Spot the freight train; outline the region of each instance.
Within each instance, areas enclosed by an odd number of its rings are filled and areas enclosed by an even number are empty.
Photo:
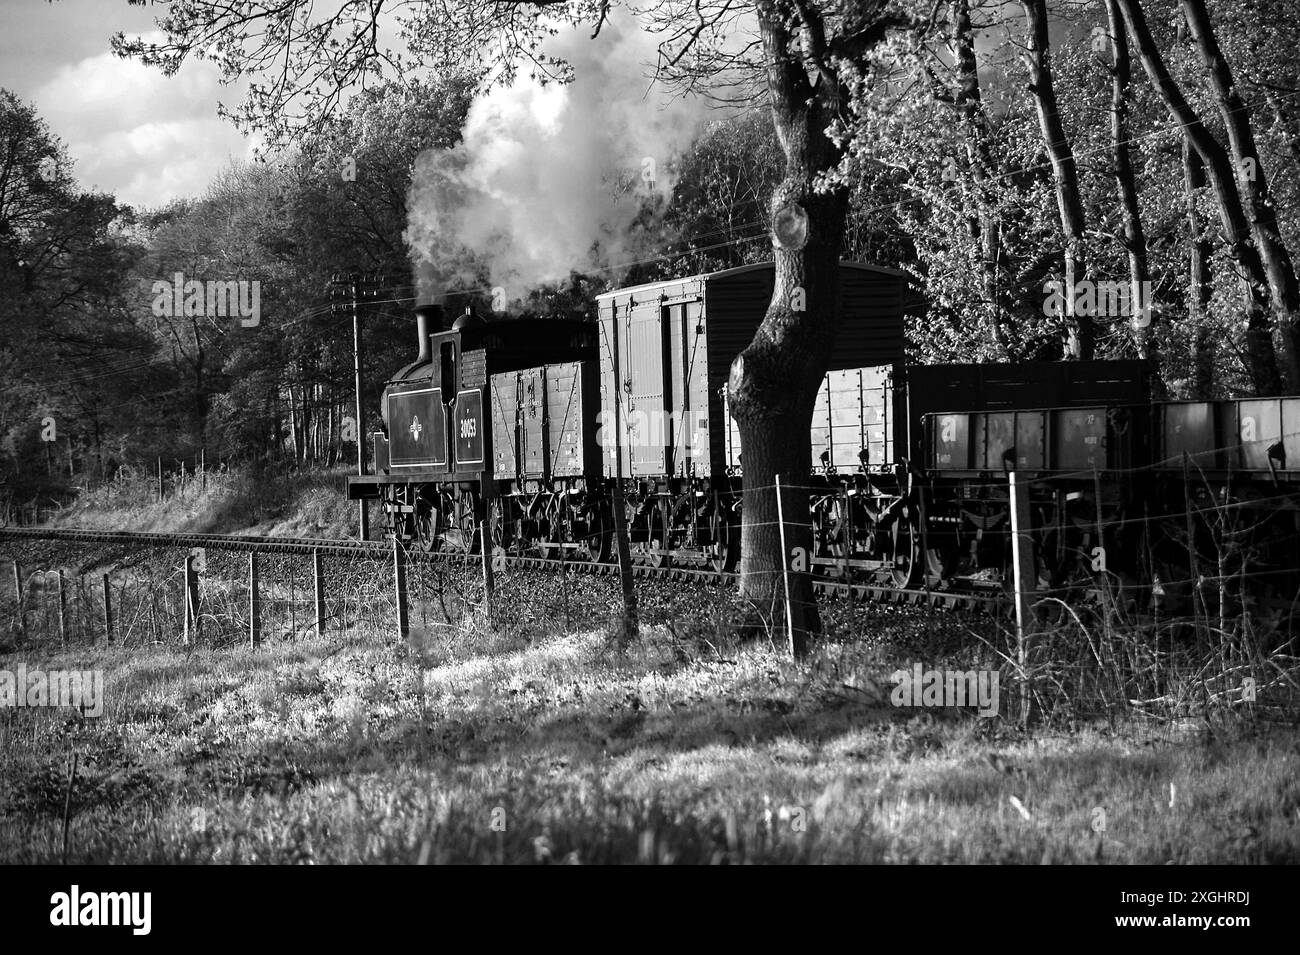
[[[1008,471],[1028,483],[1041,585],[1069,595],[1103,572],[1169,598],[1197,574],[1197,556],[1214,551],[1212,538],[1250,528],[1252,560],[1278,571],[1296,567],[1297,498],[1283,493],[1300,479],[1300,398],[1153,403],[1150,365],[1138,360],[914,365],[903,362],[906,281],[897,269],[841,263],[842,322],[832,365],[819,390],[810,434],[814,573],[838,579],[876,581],[899,590],[1003,587],[1010,558]],[[750,342],[773,292],[774,270],[770,262],[623,289],[597,296],[595,322],[547,320],[485,321],[469,312],[447,325],[437,304],[417,307],[418,357],[386,382],[381,411],[385,429],[373,435],[373,472],[348,478],[348,498],[381,502],[387,533],[424,550],[478,550],[485,519],[494,551],[595,561],[611,560],[615,481],[622,489],[634,559],[642,563],[733,570],[738,559],[744,467],[738,427],[729,410],[725,385],[733,358]]]

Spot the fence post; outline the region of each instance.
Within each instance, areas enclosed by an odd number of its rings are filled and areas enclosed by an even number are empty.
[[[107,643],[112,643],[113,637],[111,590],[109,576],[107,573],[101,575],[103,595],[104,615],[104,630]]]
[[[61,643],[65,648],[67,643],[66,622],[66,614],[67,606],[64,574],[62,569],[57,570],[57,587],[59,608],[59,626]]]
[[[324,584],[321,558],[319,550],[314,548],[312,552],[312,559],[314,590],[315,624],[317,638],[323,637],[326,629],[326,608],[324,596]]]
[[[494,591],[494,577],[492,563],[492,549],[487,520],[482,520],[480,524],[480,530],[482,573],[484,589],[484,607],[487,619],[491,621],[491,608]]]
[[[404,641],[409,638],[409,623],[407,597],[406,554],[399,536],[395,535],[393,543],[394,580],[398,637]]]
[[[632,568],[630,547],[620,467],[618,476],[613,484],[612,505],[616,550],[622,587],[623,607],[623,630],[622,637],[626,640],[635,639],[639,630],[637,604]]]
[[[26,624],[26,610],[24,602],[24,596],[21,566],[19,560],[13,559],[13,574],[19,621],[20,633],[25,641],[27,635]]]
[[[795,655],[796,642],[794,624],[794,613],[791,598],[789,560],[786,542],[781,489],[781,474],[775,474],[775,488],[777,508],[779,537],[782,556],[781,564],[785,598],[785,612],[787,627],[787,641],[791,655]]]
[[[261,606],[259,569],[256,551],[252,551],[249,555],[249,649],[255,649],[261,637]]]
[[[197,636],[198,630],[198,608],[199,604],[198,581],[198,574],[194,566],[194,554],[186,554],[184,568],[184,621],[183,644],[189,647],[193,636]]]
[[[1021,721],[1028,722],[1029,688],[1026,674],[1027,660],[1027,643],[1033,627],[1032,599],[1037,586],[1037,572],[1032,533],[1031,512],[1027,485],[1018,481],[1016,472],[1009,473],[1009,493],[1017,639],[1017,657],[1020,674]]]
[[[566,637],[571,629],[570,616],[570,608],[568,591],[567,586],[567,573],[566,554],[562,538],[559,550],[561,582],[561,587],[565,621],[564,632]]]
[[[206,490],[206,452],[205,448],[201,448],[200,455],[201,488],[202,492]]]
[[[1193,511],[1190,478],[1190,465],[1188,453],[1183,451],[1183,479],[1185,523],[1186,527],[1190,581],[1190,590],[1194,627],[1196,634],[1198,652],[1203,648],[1199,601],[1203,606],[1203,601],[1195,537],[1195,521]]]
[[[925,503],[926,482],[914,475],[909,477],[909,485],[913,479],[918,481],[917,500],[917,514],[919,526],[921,575],[923,589],[926,595],[926,605],[930,606],[931,589],[930,584],[930,550],[928,546],[928,521]],[[938,573],[942,579],[942,566]]]
[[[158,502],[162,502],[164,498],[164,482],[161,455],[157,459],[157,498]]]

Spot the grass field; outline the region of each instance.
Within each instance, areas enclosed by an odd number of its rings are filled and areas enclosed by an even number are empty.
[[[1247,863],[1300,861],[1300,742],[1293,731],[1247,723],[1091,724],[1025,735],[999,718],[978,719],[969,711],[896,708],[888,701],[889,646],[833,643],[810,664],[797,665],[770,646],[688,646],[662,627],[647,628],[632,649],[620,652],[600,630],[532,638],[501,635],[471,620],[461,627],[416,632],[409,644],[374,638],[283,643],[258,650],[140,648],[10,654],[1,665],[104,669],[107,705],[101,719],[49,708],[0,710],[0,862],[138,862],[568,862],[1022,862]]]
[[[85,631],[61,650],[46,595],[28,596],[34,632],[19,640],[12,596],[0,592],[0,671],[29,667],[103,670],[106,707],[97,719],[66,709],[0,707],[0,862],[443,862],[508,863],[913,862],[1244,863],[1300,861],[1300,737],[1295,728],[1295,659],[1273,666],[1241,638],[1233,660],[1192,661],[1175,679],[1142,632],[1059,630],[1038,637],[1032,662],[1039,722],[1027,733],[1014,722],[1014,684],[1004,683],[1001,716],[981,720],[969,709],[891,706],[889,674],[910,666],[1009,669],[991,646],[1010,650],[996,621],[838,604],[824,607],[829,637],[811,661],[797,664],[763,641],[741,645],[730,635],[722,594],[641,581],[642,637],[621,649],[604,624],[617,597],[612,578],[574,578],[561,609],[547,583],[508,573],[497,579],[497,617],[490,625],[469,599],[437,624],[438,608],[422,601],[409,642],[384,631],[379,607],[327,641],[280,627],[254,652],[229,620],[187,651],[165,627],[134,628],[128,646],[87,647]],[[98,490],[59,519],[66,526],[345,536],[356,514],[338,500],[339,473],[288,475],[277,481],[231,470],[157,500],[148,474]],[[174,553],[142,557],[9,541],[0,556],[20,558],[24,568],[67,567],[75,575],[111,571],[138,596],[154,586],[177,614]],[[212,552],[205,601],[238,609],[247,599],[216,570],[225,559]],[[383,585],[382,566],[336,586],[371,599]],[[1268,710],[1241,705],[1240,675],[1258,673]],[[1164,701],[1144,709],[1163,718],[1138,720],[1132,697]],[[297,564],[284,562],[274,595]]]

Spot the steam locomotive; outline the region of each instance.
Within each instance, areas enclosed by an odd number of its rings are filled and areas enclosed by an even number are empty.
[[[1209,535],[1227,531],[1205,515],[1231,501],[1231,519],[1253,527],[1261,562],[1296,568],[1296,498],[1277,494],[1300,479],[1300,398],[1152,403],[1149,365],[1135,360],[926,365],[903,363],[906,280],[898,270],[843,262],[840,277],[843,317],[833,363],[820,388],[809,439],[812,453],[813,572],[835,578],[876,581],[901,590],[1002,587],[1010,557],[1008,470],[1028,481],[1042,585],[1081,588],[1102,569],[1168,594],[1189,577]],[[751,340],[773,292],[774,268],[770,262],[617,290],[596,298],[596,321],[523,320],[487,322],[469,312],[449,324],[437,304],[416,308],[418,357],[387,381],[383,394],[383,431],[373,434],[373,473],[348,478],[348,498],[380,500],[388,533],[424,550],[478,550],[480,521],[487,521],[490,547],[512,553],[595,561],[611,560],[613,487],[621,484],[635,562],[732,570],[738,561],[744,467],[738,427],[729,410],[725,384],[732,360]]]

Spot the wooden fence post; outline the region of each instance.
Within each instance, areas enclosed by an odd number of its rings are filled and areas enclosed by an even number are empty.
[[[255,649],[261,637],[261,606],[259,568],[256,551],[252,551],[249,555],[249,649]]]
[[[194,554],[186,554],[184,568],[184,620],[183,643],[186,647],[191,644],[192,638],[198,634],[198,615],[199,605],[198,574],[194,566]]]
[[[637,604],[631,560],[630,546],[620,468],[620,472],[613,484],[612,501],[613,519],[617,557],[622,587],[623,605],[623,638],[629,641],[637,636],[639,629]]]
[[[491,621],[491,608],[494,591],[494,577],[492,563],[492,550],[487,520],[482,520],[480,524],[481,558],[484,590],[484,607],[487,619]]]
[[[796,641],[794,623],[794,613],[791,597],[789,559],[787,548],[783,512],[781,480],[780,474],[775,474],[775,488],[777,507],[779,536],[782,555],[782,575],[784,587],[785,603],[785,614],[787,626],[787,643],[792,656],[795,655]]]
[[[396,613],[398,635],[401,640],[406,641],[409,636],[409,624],[407,594],[406,553],[399,536],[395,535],[393,542],[394,583],[395,591]]]
[[[164,498],[164,482],[161,455],[157,459],[157,498],[158,502],[162,502]]]
[[[61,645],[66,647],[67,641],[67,624],[66,617],[67,605],[64,574],[62,569],[57,570],[57,588],[59,608],[59,625]]]
[[[106,643],[111,643],[113,639],[112,606],[109,575],[105,573],[101,575],[103,595],[104,619],[104,628]]]
[[[315,627],[317,638],[323,637],[326,629],[326,608],[324,596],[324,583],[321,559],[319,549],[314,548],[312,552],[313,579],[314,585]]]
[[[1017,657],[1020,674],[1021,721],[1028,722],[1029,688],[1026,674],[1027,660],[1027,643],[1033,627],[1032,601],[1037,585],[1037,571],[1032,534],[1031,513],[1028,485],[1018,481],[1016,472],[1009,473],[1009,495],[1012,541],[1012,551],[1017,639]]]
[[[567,574],[566,553],[563,539],[561,539],[559,551],[561,582],[561,586],[565,623],[564,632],[567,637],[571,627],[570,618],[570,608],[567,584]]]
[[[1203,644],[1200,610],[1204,603],[1201,585],[1195,535],[1195,518],[1193,513],[1189,454],[1183,451],[1183,481],[1185,522],[1187,538],[1191,601],[1198,651],[1202,650]]]

